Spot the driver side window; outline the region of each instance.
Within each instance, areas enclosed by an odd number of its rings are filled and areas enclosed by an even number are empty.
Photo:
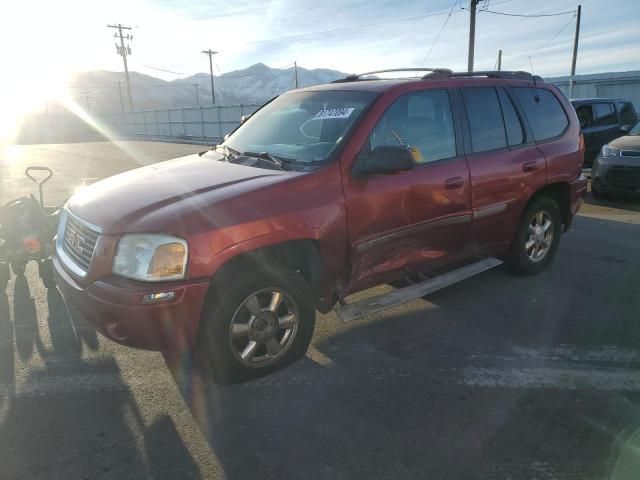
[[[369,145],[372,150],[379,146],[405,146],[411,150],[416,164],[421,164],[449,158],[456,156],[455,134],[452,111],[447,90],[430,90],[411,93],[401,96],[390,106],[371,133],[369,139]]]

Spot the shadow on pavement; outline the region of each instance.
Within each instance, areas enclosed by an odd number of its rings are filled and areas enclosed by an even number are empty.
[[[199,471],[169,417],[160,417],[147,429],[128,386],[122,381],[116,361],[112,357],[91,361],[83,361],[78,357],[67,355],[46,362],[47,367],[31,372],[5,401],[10,402],[0,423],[0,446],[3,479],[99,478],[120,479],[152,479],[199,478]]]
[[[612,479],[637,478],[640,467],[640,384],[635,380],[639,366],[640,326],[638,322],[640,265],[636,241],[640,227],[620,223],[578,218],[573,232],[566,234],[553,266],[536,277],[517,277],[499,268],[429,296],[429,302],[392,311],[383,318],[378,316],[314,339],[315,347],[334,362],[329,368],[305,359],[278,373],[249,383],[232,386],[203,385],[184,365],[181,371],[174,366],[174,375],[186,400],[229,478],[238,479],[261,477],[283,479],[420,478],[473,479],[492,478],[551,478]]]
[[[148,429],[128,385],[122,378],[118,364],[113,357],[104,355],[95,359],[83,359],[80,341],[67,305],[57,289],[48,289],[46,294],[49,313],[46,322],[41,318],[41,326],[49,329],[51,347],[45,346],[38,333],[38,321],[33,299],[25,277],[16,277],[14,288],[14,304],[16,349],[24,362],[39,354],[44,362],[43,368],[21,368],[22,374],[16,379],[14,360],[14,339],[9,300],[5,292],[0,292],[0,478],[8,480],[21,479],[153,479],[200,478],[200,472],[179,435],[171,418],[165,415],[157,417]]]
[[[15,388],[14,339],[13,323],[11,321],[10,312],[10,308],[6,292],[0,291],[0,409],[4,406],[5,402],[13,393]]]
[[[14,286],[14,324],[16,347],[18,354],[23,361],[29,359],[33,352],[38,332],[38,323],[35,305],[26,277],[22,275],[15,277]]]
[[[67,304],[57,288],[51,288],[47,290],[48,319],[47,319],[53,351],[60,354],[75,354],[79,355],[81,351],[81,343],[79,338]]]

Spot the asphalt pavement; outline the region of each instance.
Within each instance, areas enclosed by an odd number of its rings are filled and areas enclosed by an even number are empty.
[[[571,231],[564,235],[552,267],[536,277],[515,277],[502,266],[409,304],[346,325],[332,313],[318,316],[316,332],[308,356],[285,370],[256,381],[229,387],[205,385],[192,374],[188,358],[163,358],[161,354],[122,347],[95,334],[72,312],[55,290],[45,291],[32,264],[24,277],[12,279],[5,295],[0,292],[0,479],[332,479],[639,479],[640,467],[640,202],[624,199],[596,202],[590,195]],[[93,143],[4,147],[0,161],[0,203],[28,192],[34,187],[21,173],[29,163],[50,166],[56,173],[46,193],[50,203],[61,202],[79,186],[139,165],[203,150],[201,146],[148,142]],[[353,296],[360,298],[392,289],[384,286]],[[74,324],[79,329],[80,342],[67,333]]]

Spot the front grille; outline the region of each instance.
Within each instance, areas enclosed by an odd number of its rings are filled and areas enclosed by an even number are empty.
[[[640,188],[640,166],[614,166],[608,171],[606,178],[607,182],[613,187],[632,189],[636,189]]]
[[[621,156],[626,157],[640,157],[640,151],[630,150],[622,150],[620,154]]]
[[[89,270],[95,247],[100,233],[81,220],[69,214],[66,221],[63,244],[63,250],[77,266],[86,272]]]

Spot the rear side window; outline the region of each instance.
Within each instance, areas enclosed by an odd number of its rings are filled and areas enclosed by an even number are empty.
[[[530,125],[535,141],[543,141],[561,135],[567,127],[569,122],[564,110],[557,97],[547,89],[536,89],[525,87],[515,87],[513,90],[523,108]]]
[[[470,128],[472,147],[474,153],[503,148],[507,147],[507,142],[500,103],[495,88],[490,87],[463,88],[463,94]]]
[[[524,138],[523,127],[511,100],[503,88],[499,88],[498,93],[502,110],[507,138],[509,146],[519,145],[524,143]]]
[[[617,120],[614,107],[612,103],[597,103],[593,105],[594,123],[595,126],[608,126],[617,124]]]
[[[634,125],[637,121],[637,115],[635,109],[631,103],[626,102],[619,105],[620,109],[620,117],[622,125]]]

